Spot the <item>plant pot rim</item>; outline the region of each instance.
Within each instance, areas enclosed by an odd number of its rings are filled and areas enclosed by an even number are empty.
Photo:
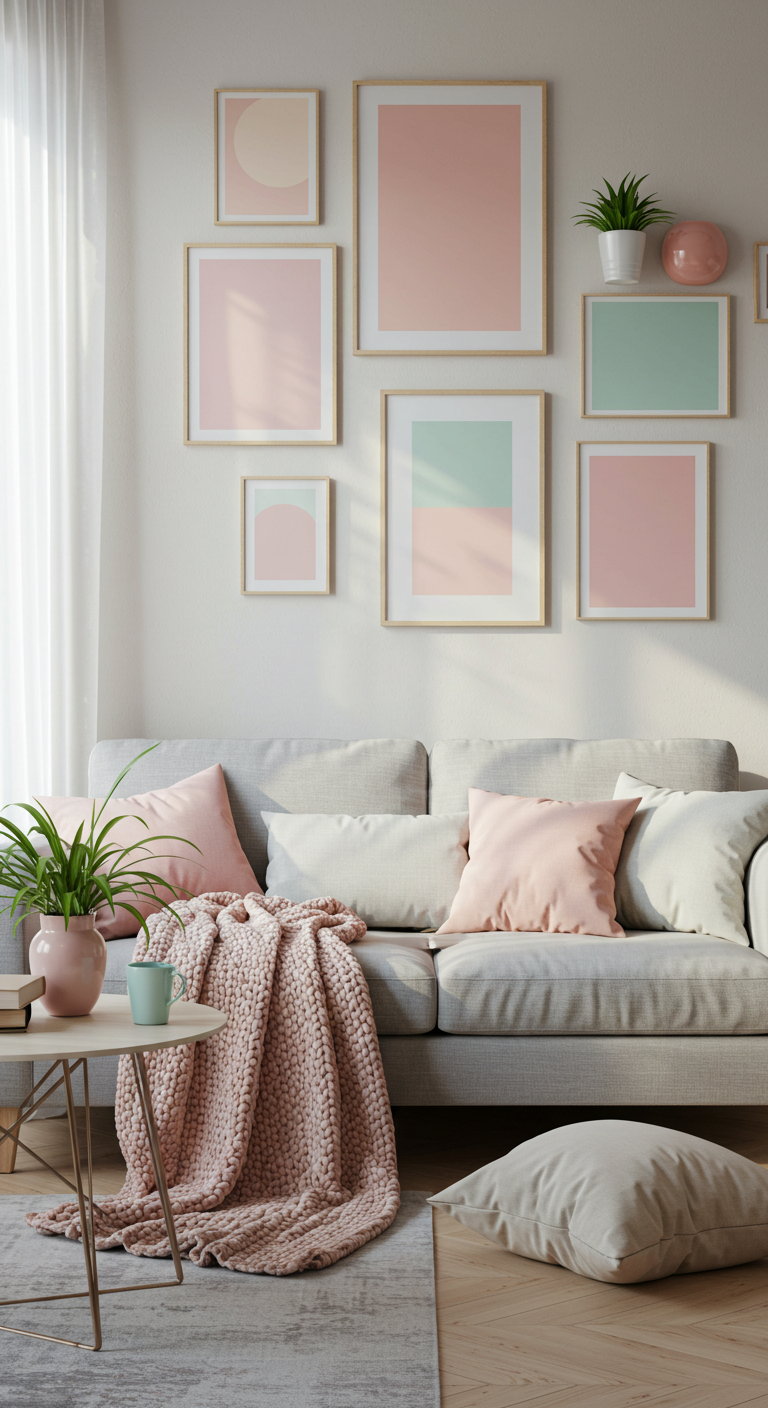
[[[79,929],[91,927],[95,927],[96,911],[91,911],[84,915],[70,915],[68,923],[68,929]],[[54,927],[65,928],[65,916],[60,914],[50,914],[40,911],[35,911],[42,924],[45,920],[45,924]]]

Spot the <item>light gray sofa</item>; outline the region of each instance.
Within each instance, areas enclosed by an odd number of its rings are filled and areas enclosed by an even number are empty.
[[[372,930],[354,948],[369,984],[392,1105],[457,1104],[768,1104],[768,846],[757,852],[746,879],[750,949],[708,935],[630,934],[624,939],[563,935],[480,934],[438,950],[433,934]],[[511,794],[582,800],[610,798],[620,771],[675,789],[737,790],[740,781],[734,746],[718,740],[453,740],[437,742],[430,756],[417,740],[199,740],[166,741],[136,765],[123,787],[132,794],[165,787],[218,762],[223,768],[239,838],[261,884],[265,883],[267,831],[260,812],[387,813],[453,813],[466,810],[468,785]],[[104,795],[118,771],[153,740],[101,741],[91,754],[89,794]],[[125,992],[125,965],[132,955],[133,939],[110,941],[105,992]],[[13,1105],[31,1085],[29,1067],[0,1067],[0,1104]],[[0,971],[18,971],[24,959],[22,938],[12,939],[7,917],[0,921]],[[113,1103],[116,1061],[92,1063],[92,1102]]]

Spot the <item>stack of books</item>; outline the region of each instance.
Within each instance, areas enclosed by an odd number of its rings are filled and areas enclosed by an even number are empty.
[[[15,1033],[26,1030],[31,1016],[31,1003],[45,992],[45,978],[40,976],[0,974],[0,1034],[11,1032]]]

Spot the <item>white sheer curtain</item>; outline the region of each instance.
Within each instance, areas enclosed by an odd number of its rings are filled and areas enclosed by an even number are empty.
[[[106,206],[104,0],[0,0],[0,803],[28,799],[31,794],[81,792],[85,789],[87,757],[96,736],[104,339],[105,210]]]

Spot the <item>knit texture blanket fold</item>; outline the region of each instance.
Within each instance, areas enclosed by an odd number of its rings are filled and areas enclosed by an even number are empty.
[[[198,1264],[279,1275],[330,1265],[388,1228],[400,1206],[394,1132],[367,983],[348,945],[365,932],[365,924],[349,909],[329,897],[297,905],[279,897],[206,894],[177,906],[185,927],[165,911],[148,919],[152,939],[147,953],[140,934],[134,956],[172,962],[187,978],[188,998],[227,1012],[228,1026],[211,1040],[151,1053],[145,1058],[181,1254]],[[131,1058],[121,1057],[115,1111],[116,1127],[128,1174],[122,1191],[95,1204],[96,1243],[99,1250],[120,1245],[136,1255],[166,1257],[170,1254]],[[27,1223],[45,1235],[81,1236],[78,1206],[69,1202],[46,1213],[27,1214]]]

